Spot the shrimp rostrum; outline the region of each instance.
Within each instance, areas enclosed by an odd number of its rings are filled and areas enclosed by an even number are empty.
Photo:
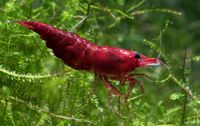
[[[142,91],[143,91],[143,87],[139,81],[134,78],[134,76],[139,75],[145,75],[143,74],[136,74],[130,73],[139,67],[145,67],[155,65],[159,65],[160,61],[156,58],[150,58],[134,51],[127,50],[120,48],[113,47],[107,46],[98,46],[93,43],[87,39],[83,38],[76,34],[71,32],[66,32],[40,22],[28,21],[18,21],[18,23],[39,34],[42,39],[46,41],[46,46],[52,49],[54,54],[58,57],[62,59],[65,64],[77,70],[83,70],[93,72],[102,82],[104,86],[108,89],[110,93],[116,95],[118,98],[118,110],[120,110],[120,98],[124,96],[126,104],[128,104],[127,101],[128,98],[134,85],[137,83],[140,85]],[[109,79],[119,81],[120,85],[124,85],[127,83],[129,87],[127,93],[122,93],[109,82]]]

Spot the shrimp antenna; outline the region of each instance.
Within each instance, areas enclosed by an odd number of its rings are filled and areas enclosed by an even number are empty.
[[[167,29],[170,22],[168,19],[165,24],[165,26],[160,32],[159,37],[160,51],[157,57],[157,59],[158,61],[161,55],[161,51],[162,43],[162,36],[164,32],[165,34],[166,29]]]
[[[161,47],[162,43],[161,45],[162,41],[162,30],[159,35],[159,45],[160,49]],[[159,49],[160,50],[158,55],[156,59],[159,60],[161,55],[161,50]]]
[[[159,45],[161,49],[162,37],[162,31],[159,36]],[[161,55],[161,51],[160,49],[158,56],[157,55],[157,60],[159,60]]]
[[[160,52],[157,57],[156,59],[159,60],[161,55],[161,52]]]

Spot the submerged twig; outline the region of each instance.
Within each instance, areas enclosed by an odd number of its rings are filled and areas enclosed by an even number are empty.
[[[192,92],[188,86],[185,87],[183,83],[178,80],[173,74],[170,69],[166,64],[162,63],[162,64],[169,72],[170,77],[169,75],[168,77],[173,80],[177,85],[178,83],[178,85],[182,90],[183,88],[183,92],[184,91],[193,99],[198,101],[199,102],[200,102],[196,96],[194,96]]]
[[[12,77],[22,78],[33,79],[39,79],[46,78],[55,77],[61,74],[48,74],[44,75],[38,74],[34,75],[29,73],[30,74],[21,74],[17,73],[14,71],[10,71],[6,69],[1,66],[0,67],[0,73],[2,73]]]
[[[175,10],[160,8],[149,8],[151,9],[146,9],[137,11],[133,11],[131,14],[132,16],[137,15],[139,15],[151,12],[160,12],[172,14],[181,16],[183,14],[180,12]]]
[[[51,112],[47,110],[42,109],[37,106],[32,104],[31,102],[27,102],[21,99],[16,98],[12,97],[9,97],[9,99],[14,101],[17,102],[18,102],[25,105],[29,108],[33,110],[34,110],[45,113],[55,118],[69,120],[73,120],[78,122],[82,122],[93,123],[94,125],[94,122],[84,119],[77,118],[73,117],[63,116],[65,115],[59,115]]]

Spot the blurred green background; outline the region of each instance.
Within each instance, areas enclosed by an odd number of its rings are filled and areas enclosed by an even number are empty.
[[[173,126],[177,125],[196,126],[200,125],[200,90],[199,86],[200,76],[200,18],[200,1],[178,0],[83,0],[1,0],[0,3],[0,126],[28,126],[32,125],[43,126],[88,125],[139,126]],[[110,97],[108,92],[103,86],[101,81],[97,80],[97,84],[95,90],[92,89],[94,80],[94,75],[85,71],[79,71],[71,69],[60,60],[54,56],[50,49],[46,47],[44,42],[38,35],[16,23],[19,20],[30,20],[43,22],[63,30],[75,32],[81,36],[90,40],[98,45],[106,45],[134,50],[151,57],[156,57],[160,54],[160,58],[165,64],[158,67],[146,68],[139,68],[132,73],[144,73],[152,77],[153,81],[142,77],[137,77],[144,85],[145,92],[142,97],[138,84],[133,90],[129,100],[129,104],[130,110],[127,109],[122,99],[121,112],[117,112],[117,97],[114,96]],[[127,86],[121,88],[116,81],[111,81],[114,85],[123,92],[127,91]]]

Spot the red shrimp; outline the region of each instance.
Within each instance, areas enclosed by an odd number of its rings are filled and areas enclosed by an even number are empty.
[[[143,93],[143,87],[141,83],[133,77],[138,75],[147,76],[144,74],[132,74],[131,72],[136,68],[141,67],[145,67],[155,65],[161,64],[158,58],[150,58],[134,51],[131,51],[120,48],[105,46],[98,46],[93,43],[87,39],[83,38],[76,34],[71,32],[66,32],[40,22],[28,21],[18,21],[18,23],[39,34],[42,39],[46,41],[47,47],[52,49],[54,54],[58,57],[62,59],[65,64],[77,70],[83,70],[93,72],[102,82],[104,86],[108,89],[111,94],[118,96],[118,112],[120,109],[120,97],[124,96],[126,105],[129,106],[127,101],[133,87],[137,83],[138,83]],[[129,87],[127,93],[122,93],[109,82],[109,79],[120,81],[119,82],[122,87],[127,82]]]

